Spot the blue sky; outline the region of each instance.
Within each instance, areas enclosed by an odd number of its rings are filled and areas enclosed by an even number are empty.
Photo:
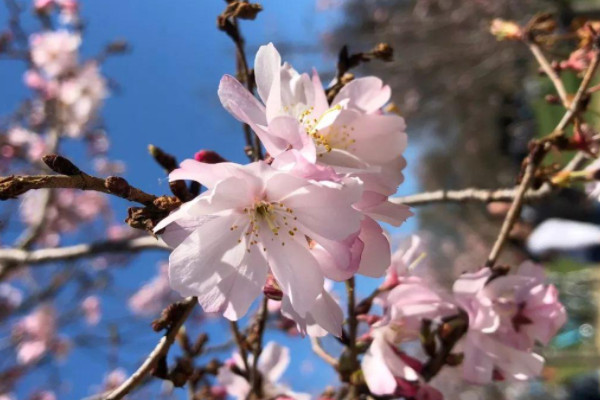
[[[176,1],[154,0],[83,0],[82,14],[87,22],[83,50],[84,56],[94,56],[111,40],[119,38],[127,40],[133,46],[130,54],[109,59],[102,67],[104,73],[120,86],[107,101],[102,114],[112,143],[110,156],[127,162],[126,178],[133,184],[153,194],[168,193],[168,186],[163,172],[147,154],[147,144],[154,144],[175,155],[180,161],[201,149],[214,149],[231,161],[247,162],[243,151],[244,142],[240,124],[221,107],[216,92],[222,74],[234,72],[234,48],[229,38],[216,29],[216,17],[224,7],[224,1],[180,0]],[[263,1],[264,10],[255,21],[242,21],[242,30],[247,40],[247,52],[251,60],[258,46],[272,41],[282,49],[283,56],[299,70],[307,70],[315,65],[329,79],[336,58],[321,48],[326,30],[344,21],[336,12],[316,13],[313,1]],[[96,343],[77,350],[58,369],[48,368],[26,380],[18,392],[21,398],[34,388],[53,387],[59,390],[61,399],[76,399],[91,394],[90,386],[100,383],[110,364],[106,346]],[[155,274],[157,261],[167,258],[165,254],[148,253],[135,259],[128,268],[115,272],[113,287],[109,294],[103,296],[107,318],[113,321],[121,321],[130,317],[123,304],[128,293]],[[310,353],[309,340],[290,340],[272,331],[267,337],[283,341],[293,347],[293,362],[284,378],[298,391],[317,392],[333,379],[333,372]],[[0,65],[0,115],[7,115],[29,94],[22,84],[23,63],[1,60]],[[124,341],[118,362],[131,372],[159,338],[148,328],[148,321],[144,321],[130,334],[123,332]],[[419,153],[409,147],[407,179],[400,192],[404,194],[414,192],[417,186],[411,166]],[[229,333],[223,331],[227,325],[213,321],[193,329],[207,330],[217,344]],[[102,337],[106,337],[107,327],[105,323],[98,330],[87,331],[79,326],[68,326],[62,331],[68,335],[76,331]],[[77,145],[67,145],[68,154],[86,169],[85,156]],[[117,219],[124,220],[127,206],[125,202],[113,200]],[[414,219],[394,233],[406,234],[412,231],[416,224]],[[300,52],[284,51],[288,44],[298,45],[304,50]],[[0,22],[5,23],[8,18],[5,7],[0,7]],[[33,29],[38,25],[28,16],[25,21],[27,27]],[[67,293],[60,299],[66,303],[74,293]],[[366,287],[372,287],[374,282],[365,282]]]

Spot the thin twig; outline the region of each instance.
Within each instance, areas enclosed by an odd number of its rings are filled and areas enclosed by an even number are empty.
[[[0,281],[9,273],[13,272],[20,267],[25,265],[30,266],[56,262],[69,261],[93,257],[106,253],[114,254],[117,253],[134,253],[146,250],[170,250],[170,248],[165,244],[152,237],[148,236],[133,239],[113,240],[101,241],[70,246],[54,248],[47,248],[29,251],[25,250],[12,248],[6,249],[0,249]]]
[[[310,337],[313,352],[327,363],[337,369],[338,365],[338,360],[325,351],[322,346],[319,339],[316,337]]]
[[[247,350],[245,343],[245,340],[239,329],[237,321],[230,321],[230,326],[241,357],[243,362],[245,371],[249,374],[250,368],[248,361]]]
[[[253,351],[253,363],[251,373],[250,373],[252,393],[253,393],[260,397],[262,395],[260,370],[259,372],[258,362],[263,349],[263,338],[268,316],[268,298],[264,296],[261,303],[261,307],[257,315],[256,328],[256,333]]]
[[[183,310],[179,317],[171,326],[158,343],[152,352],[148,356],[144,362],[126,381],[104,398],[104,400],[116,400],[121,399],[129,393],[142,382],[145,377],[151,372],[157,363],[162,357],[166,356],[180,329],[197,303],[197,297],[188,297],[182,302]]]
[[[570,104],[565,86],[555,70],[552,67],[548,61],[540,48],[537,44],[532,42],[528,42],[527,44],[530,50],[535,57],[541,67],[545,73],[552,82],[559,96],[564,107],[568,109]]]
[[[389,198],[390,202],[412,206],[418,206],[436,203],[452,203],[475,202],[482,202],[486,203],[499,201],[500,202],[508,202],[514,200],[518,191],[518,187],[513,188],[493,189],[468,188],[459,190],[439,190],[401,197]],[[524,197],[525,200],[532,201],[540,199],[551,193],[551,188],[548,186],[544,186],[539,189],[527,191]]]
[[[17,240],[16,248],[23,249],[29,249],[43,232],[45,225],[47,212],[54,199],[54,190],[47,190],[43,195],[41,201],[41,205],[38,211],[37,219]],[[49,153],[55,153],[58,149],[60,142],[60,133],[58,129],[55,128],[50,130],[47,137],[46,150]]]
[[[115,195],[122,198],[145,205],[152,205],[154,200],[158,197],[147,193],[130,185],[122,178],[111,177],[104,179],[91,176],[82,172],[81,174],[71,176],[61,175],[43,175],[21,176],[12,176],[0,178],[0,200],[6,200],[14,198],[25,193],[30,190],[54,188],[65,188],[96,191],[109,194]],[[118,181],[118,185],[125,184],[117,188],[111,184]]]
[[[542,153],[532,156],[532,152],[528,156],[529,160],[522,180],[515,197],[505,218],[498,236],[487,259],[486,264],[489,267],[493,267],[497,260],[509,234],[517,219],[524,199],[524,196],[532,181],[538,166],[547,152],[551,147],[549,142],[541,144],[542,148],[535,146],[533,147]],[[554,130],[549,136],[558,135],[562,135],[565,129],[572,121],[580,109],[583,96],[585,94],[600,61],[600,53],[596,52],[573,100],[568,107],[567,111]]]

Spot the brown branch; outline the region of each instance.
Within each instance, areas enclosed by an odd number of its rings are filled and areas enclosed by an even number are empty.
[[[171,250],[167,245],[150,236],[131,239],[117,240],[109,240],[56,248],[47,248],[29,251],[16,248],[0,249],[0,263],[14,265],[26,265],[30,266],[61,261],[69,261],[80,259],[94,257],[106,253],[135,253],[140,251],[153,249],[160,250]],[[4,273],[0,268],[0,275]]]
[[[559,96],[564,107],[568,109],[570,104],[567,92],[565,87],[561,79],[557,73],[552,67],[537,44],[532,42],[528,42],[527,45],[532,53],[535,57],[542,69],[548,77],[552,82]]]
[[[325,351],[322,346],[318,338],[316,337],[310,337],[311,342],[311,346],[314,353],[327,363],[337,369],[338,367],[338,360]]]
[[[534,146],[528,157],[528,161],[523,178],[503,223],[500,231],[486,262],[487,267],[493,267],[497,260],[509,234],[517,219],[524,200],[525,194],[532,182],[537,168],[546,154],[552,146],[552,139],[563,135],[565,129],[572,121],[580,110],[583,97],[597,69],[600,62],[600,53],[596,51],[576,94],[563,117],[550,135]]]
[[[238,79],[244,82],[249,92],[254,94],[255,82],[253,74],[248,64],[244,46],[245,42],[240,30],[238,18],[250,19],[254,19],[257,13],[262,11],[262,7],[256,4],[236,2],[235,8],[230,4],[217,20],[218,27],[223,31],[231,38],[235,45],[236,51],[236,66]],[[257,135],[252,133],[251,127],[247,124],[243,124],[246,144],[246,152],[251,161],[256,161],[263,158],[260,140]],[[239,11],[244,7],[248,7],[253,10],[250,13],[250,18]]]
[[[0,200],[6,200],[15,198],[25,193],[30,190],[59,188],[66,188],[95,191],[113,195],[135,202],[145,205],[152,205],[154,201],[157,197],[132,186],[123,178],[119,177],[109,177],[105,179],[94,177],[82,172],[74,176],[57,175],[11,176],[0,178]]]
[[[253,362],[251,373],[250,375],[251,379],[251,392],[260,397],[262,394],[262,386],[260,372],[258,366],[258,362],[263,349],[262,343],[268,315],[268,298],[264,296],[261,303],[261,308],[258,313],[255,327],[256,331],[254,337]]]
[[[247,351],[247,347],[245,343],[245,339],[241,333],[238,326],[237,321],[230,321],[230,325],[233,336],[239,350],[240,355],[242,359],[246,373],[250,373],[250,367],[248,362]]]
[[[157,364],[160,359],[166,356],[180,329],[197,303],[197,297],[188,297],[180,303],[183,311],[179,314],[178,319],[174,321],[163,337],[160,340],[152,352],[148,356],[142,365],[122,384],[102,400],[115,400],[122,399],[142,382],[146,376],[150,374]]]
[[[440,190],[401,197],[390,198],[390,202],[412,206],[418,206],[439,203],[483,202],[486,203],[498,201],[501,202],[513,201],[518,191],[518,187],[513,188],[497,189],[489,189],[469,188],[458,190]],[[551,187],[547,185],[543,185],[540,189],[527,191],[523,199],[529,201],[534,201],[542,198],[551,193]]]

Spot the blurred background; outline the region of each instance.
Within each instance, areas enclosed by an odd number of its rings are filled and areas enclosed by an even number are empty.
[[[325,83],[334,78],[338,49],[347,44],[351,52],[368,50],[381,41],[389,43],[395,50],[393,63],[373,61],[352,72],[358,75],[376,74],[392,87],[394,103],[407,120],[409,140],[407,176],[397,195],[440,189],[512,187],[530,138],[550,132],[563,112],[543,99],[553,91],[549,81],[539,77],[534,59],[521,43],[500,42],[488,32],[491,20],[499,17],[524,22],[538,11],[554,11],[564,28],[581,18],[600,18],[600,1],[538,0],[344,0],[290,1],[265,0],[256,21],[241,21],[250,60],[260,45],[273,41],[285,59],[301,72],[316,67]],[[119,38],[129,43],[127,53],[107,59],[101,67],[111,90],[92,133],[111,141],[107,156],[131,183],[151,193],[168,193],[169,187],[163,171],[148,154],[147,145],[155,144],[182,161],[202,149],[215,150],[230,161],[245,162],[242,128],[220,105],[216,92],[221,75],[236,72],[233,42],[216,28],[216,18],[224,9],[223,1],[84,0],[80,3],[84,37],[81,58],[95,58],[109,42]],[[24,295],[17,311],[1,319],[0,331],[0,379],[17,399],[31,399],[42,391],[51,390],[61,399],[79,399],[102,391],[110,371],[132,372],[158,340],[149,325],[163,307],[141,311],[131,307],[131,298],[144,285],[160,276],[160,267],[169,257],[165,252],[153,251],[129,257],[104,257],[25,270],[11,283]],[[510,248],[500,261],[513,264],[530,257],[544,262],[568,309],[570,321],[546,352],[547,368],[540,382],[486,389],[448,384],[457,399],[598,399],[599,341],[597,337],[600,239],[567,249],[527,246],[528,237],[545,221],[581,221],[593,227],[600,222],[600,208],[578,190],[563,190],[557,197],[524,208],[522,221],[511,234]],[[502,204],[435,205],[415,208],[415,216],[399,229],[389,229],[395,243],[415,232],[426,238],[428,259],[443,285],[461,272],[479,267],[498,232],[505,208]],[[70,342],[68,356],[44,358],[33,371],[14,369],[14,324],[43,298],[61,311],[57,330]],[[309,341],[273,328],[266,336],[292,347],[293,360],[283,379],[296,389],[316,395],[335,380],[334,372],[311,352]],[[0,61],[0,124],[6,130],[13,116],[32,92],[23,84],[24,61],[3,57]],[[128,229],[122,226],[129,204],[108,197],[106,207],[94,218],[61,235],[60,246],[105,238],[109,230]],[[197,311],[189,328],[194,333],[207,332],[214,348],[206,357],[229,357],[234,347],[227,340],[228,324]],[[10,246],[24,229],[21,202],[0,203],[3,246]],[[87,142],[66,139],[61,150],[84,169],[94,171]],[[102,301],[102,319],[91,325],[81,318],[81,299],[94,295]],[[143,388],[136,398],[184,398],[186,393],[155,382]],[[31,12],[32,5],[22,0],[21,25],[29,32],[39,31],[39,22]],[[13,16],[7,3],[0,10],[0,23],[8,26]],[[367,295],[379,283],[363,280],[358,295]],[[566,74],[568,89],[575,90],[579,77]],[[324,342],[335,351],[335,340]],[[549,235],[562,235],[560,227]],[[172,292],[163,298],[177,299]]]

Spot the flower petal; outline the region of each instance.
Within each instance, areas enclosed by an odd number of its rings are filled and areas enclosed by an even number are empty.
[[[382,277],[391,263],[391,255],[390,244],[388,239],[380,225],[370,217],[365,216],[361,223],[361,229],[359,234],[359,238],[364,245],[358,270],[358,273],[371,277]]]
[[[343,87],[333,100],[332,104],[338,104],[347,101],[347,107],[350,109],[356,109],[365,113],[372,113],[378,110],[388,102],[391,96],[391,90],[389,86],[383,84],[381,79],[374,77],[363,77],[352,81]]]
[[[263,221],[259,231],[260,242],[266,249],[266,256],[272,271],[284,294],[288,295],[294,309],[301,317],[305,317],[306,313],[311,309],[322,289],[324,279],[317,262],[311,253],[304,237],[286,235],[283,239],[273,233]]]
[[[258,101],[237,79],[229,75],[224,75],[220,82],[218,92],[219,98],[224,108],[228,110],[234,117],[240,121],[253,125],[267,126],[265,106]]]

